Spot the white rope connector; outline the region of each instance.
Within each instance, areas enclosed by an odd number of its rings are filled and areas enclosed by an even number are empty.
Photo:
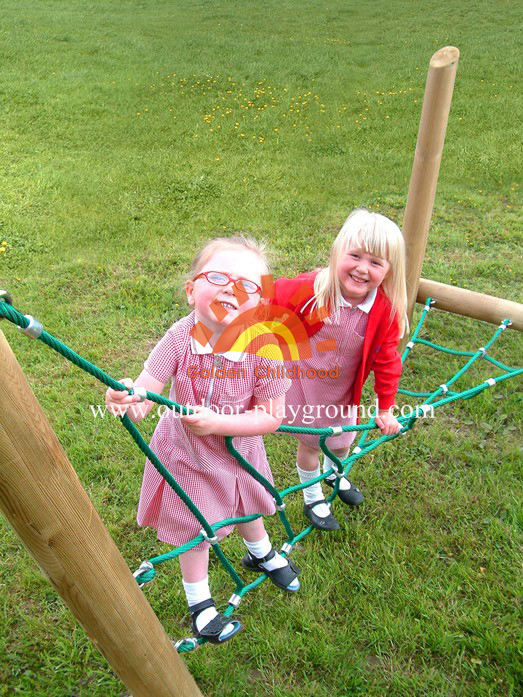
[[[206,541],[212,545],[218,544],[219,541],[217,536],[215,534],[213,537],[209,537],[203,528],[200,531],[200,533],[203,537],[205,541]]]
[[[495,386],[496,384],[496,382],[494,378],[490,378],[484,381],[484,382],[490,386],[491,387]]]
[[[4,298],[3,299],[6,304],[13,305],[13,297],[8,291],[4,290],[0,290],[0,298]]]
[[[182,646],[187,645],[192,645],[192,648],[195,649],[198,647],[198,640],[195,638],[185,638],[187,639],[182,639],[172,643],[174,649],[177,650]]]
[[[148,561],[143,561],[137,570],[133,573],[133,577],[136,579],[144,573],[148,572],[154,569],[154,567],[152,563]],[[139,587],[141,588],[145,585],[145,581],[144,583],[139,583]]]
[[[281,502],[283,503],[280,505],[279,505],[274,497],[273,496],[273,501],[275,505],[276,509],[276,510],[281,511],[285,510],[286,506],[285,502]]]
[[[414,347],[414,343],[413,341],[410,341],[406,344],[406,348],[412,349]]]
[[[341,480],[344,476],[344,472],[343,469],[340,473],[340,471],[336,469],[335,468],[334,473],[336,477],[336,478]]]
[[[282,545],[280,552],[283,554],[290,555],[290,554],[292,551],[293,547],[290,543],[286,542]]]
[[[485,355],[486,353],[487,352],[485,347],[481,347],[478,349],[478,353],[482,353],[482,355]]]
[[[505,321],[508,323],[502,323],[499,325],[499,329],[503,330],[503,331],[509,327],[513,324],[513,323],[510,319]]]
[[[342,426],[337,425],[337,426],[330,427],[332,432],[332,437],[336,437],[342,435],[343,431],[343,430]]]
[[[432,405],[424,404],[417,406],[417,410],[420,410],[423,417],[425,417],[427,413],[430,413],[433,409]]]
[[[133,393],[136,395],[140,397],[140,402],[142,402],[146,400],[147,396],[147,391],[145,387],[143,386],[134,386],[133,384]]]
[[[228,604],[236,608],[238,607],[242,599],[242,598],[239,594],[234,593],[231,597],[228,602]]]
[[[442,384],[439,386],[445,394],[449,391],[447,386],[446,384]]]
[[[20,331],[31,338],[38,339],[42,333],[43,329],[43,325],[39,321],[34,319],[31,315],[24,315],[25,318],[29,320],[29,325],[25,328],[17,327]]]
[[[353,448],[352,454],[357,454],[361,452],[361,447],[357,446]]]

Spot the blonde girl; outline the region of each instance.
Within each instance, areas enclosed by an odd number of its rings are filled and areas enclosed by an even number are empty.
[[[310,339],[312,356],[299,361],[297,365],[305,370],[296,372],[287,395],[285,424],[321,428],[355,424],[361,411],[360,403],[363,386],[371,370],[374,374],[374,388],[378,401],[376,423],[384,436],[398,433],[400,425],[391,411],[397,390],[402,367],[397,345],[407,326],[406,310],[405,253],[403,236],[396,224],[380,214],[358,208],[346,220],[332,246],[328,266],[318,271],[303,274],[293,279],[282,278],[276,281],[274,304],[292,310],[296,321],[301,321]],[[304,513],[313,526],[321,530],[336,530],[339,526],[323,497],[321,483],[303,490],[305,502]],[[298,440],[297,467],[300,481],[305,484],[320,475],[318,435],[296,435]],[[355,435],[353,431],[327,439],[327,445],[338,458],[345,459]],[[356,506],[363,501],[362,493],[346,478],[342,478],[338,494],[343,503]],[[335,464],[325,456],[324,472]],[[334,477],[325,481],[330,486],[334,486]]]

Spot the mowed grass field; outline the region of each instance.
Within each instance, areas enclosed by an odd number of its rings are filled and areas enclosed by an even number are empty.
[[[149,1],[4,0],[1,7],[0,286],[13,293],[17,309],[41,319],[46,329],[116,378],[137,376],[148,353],[171,324],[187,313],[182,287],[190,261],[204,240],[244,230],[271,243],[274,276],[293,275],[326,263],[331,242],[348,213],[358,205],[385,213],[401,226],[430,55],[445,45],[456,45],[461,52],[423,276],[522,302],[521,154],[521,11],[516,2],[341,1]],[[245,598],[238,613],[246,628],[241,636],[223,647],[205,647],[183,657],[204,694],[216,696],[348,697],[353,695],[516,696],[522,692],[522,385],[514,379],[472,400],[436,411],[436,418],[356,463],[351,474],[367,498],[358,512],[334,507],[343,529],[332,535],[310,534],[292,555],[303,571],[301,593],[289,599],[267,583]],[[29,341],[5,321],[0,325],[92,500],[132,569],[166,548],[134,523],[144,459],[114,419],[94,419],[89,405],[103,403],[103,387],[39,343]],[[0,694],[45,697],[121,697],[125,689],[73,618],[4,520],[0,524]],[[144,592],[172,638],[190,634],[179,574],[175,561]],[[494,333],[495,327],[434,311],[422,336],[455,349],[476,350]],[[464,361],[416,347],[405,371],[403,387],[428,390],[448,380]],[[278,488],[294,485],[295,444],[289,436],[273,435],[265,439]],[[507,330],[490,353],[505,364],[522,367],[522,335]],[[218,564],[210,565],[213,594],[223,608],[234,588]],[[499,372],[484,363],[459,385],[470,386]],[[237,535],[222,545],[237,567],[243,551]],[[287,506],[296,530],[302,527],[301,496]],[[267,524],[275,542],[284,542],[284,533],[274,519]],[[140,428],[150,438],[155,423],[149,418]]]

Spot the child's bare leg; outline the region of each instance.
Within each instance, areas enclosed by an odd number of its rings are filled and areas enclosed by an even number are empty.
[[[238,524],[237,527],[245,542],[256,542],[261,539],[267,534],[264,525],[262,517],[248,523]]]
[[[298,443],[297,456],[297,463],[300,468],[305,471],[315,471],[318,465],[319,447],[311,447],[306,445],[299,441]]]
[[[326,505],[320,481],[303,489],[305,505],[304,512],[315,527],[326,531],[339,529],[339,525],[330,511],[330,507]],[[320,466],[318,458],[319,451],[319,447],[311,447],[299,441],[297,453],[297,469],[300,481],[303,484],[307,483],[320,476]]]
[[[208,577],[209,552],[209,548],[202,550],[191,550],[179,556],[179,561],[182,573],[183,580],[188,583],[192,583],[202,581]]]
[[[250,570],[265,571],[277,585],[291,592],[297,591],[300,585],[297,575],[299,571],[296,566],[291,566],[290,562],[274,550],[264,526],[263,519],[259,518],[254,521],[236,525],[247,548],[249,553],[242,561],[242,565]]]
[[[208,576],[209,548],[202,550],[191,550],[179,556],[179,560],[182,573],[182,581],[190,612],[193,619],[193,627],[198,633],[203,631],[219,614],[213,604],[209,584]],[[241,627],[238,622],[223,622],[224,626],[219,633],[217,640],[222,641],[232,637]],[[199,609],[200,604],[203,608]]]

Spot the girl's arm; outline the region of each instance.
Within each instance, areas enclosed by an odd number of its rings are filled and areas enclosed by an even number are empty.
[[[382,435],[387,436],[393,435],[397,433],[401,430],[402,426],[391,411],[388,409],[386,410],[379,410],[379,413],[375,420],[376,425],[380,428]]]
[[[127,413],[130,419],[133,423],[137,423],[147,416],[155,403],[149,400],[140,403],[140,397],[137,395],[129,395],[128,392],[114,390],[110,388],[106,391],[105,400],[106,405],[111,413],[115,416],[122,416]],[[124,378],[120,382],[127,387],[143,386],[149,392],[161,394],[166,385],[153,377],[144,369],[134,382],[129,378]]]
[[[402,365],[401,358],[397,350],[400,337],[398,323],[395,319],[385,335],[383,340],[379,349],[375,354],[371,366],[375,379],[374,390],[378,398],[378,406],[380,411],[385,411],[394,405],[395,397],[399,387],[399,382],[402,372]]]
[[[379,414],[376,418],[376,423],[383,435],[389,436],[401,431],[401,425],[390,409],[394,406],[395,397],[399,386],[399,382],[402,372],[401,358],[397,350],[399,339],[399,328],[396,318],[386,335],[380,349],[375,355],[372,367],[375,379],[374,389],[378,397]]]
[[[231,415],[220,414],[206,407],[200,406],[191,407],[195,413],[181,417],[181,421],[196,435],[244,436],[262,435],[276,431],[283,419],[285,402],[285,393],[276,398],[268,401],[256,400],[252,409],[241,414]]]

